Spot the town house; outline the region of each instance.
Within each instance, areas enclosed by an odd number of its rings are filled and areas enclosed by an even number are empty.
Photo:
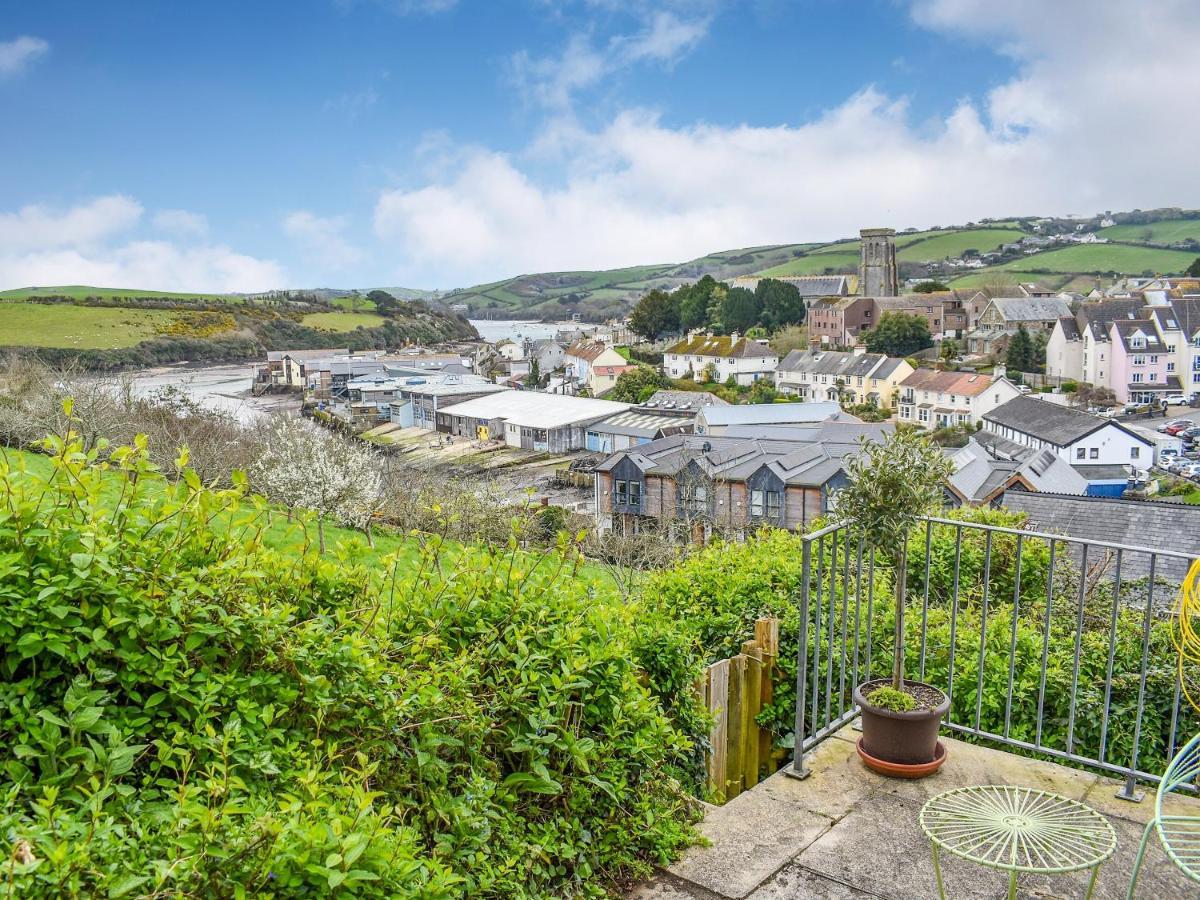
[[[724,382],[730,378],[740,385],[749,385],[762,378],[771,378],[779,362],[777,354],[771,350],[766,340],[752,340],[736,333],[726,336],[694,332],[686,338],[667,348],[664,353],[663,372],[673,378],[691,377],[702,382],[709,373],[716,382]]]
[[[995,377],[971,372],[958,372],[917,369],[900,383],[897,417],[900,421],[918,425],[923,428],[932,429],[964,424],[977,425],[985,413],[1008,400],[1020,395],[1019,389],[1005,377]]]
[[[806,400],[842,400],[848,403],[874,405],[884,409],[893,409],[900,383],[915,370],[905,359],[869,353],[859,344],[853,351],[847,352],[817,349],[791,351],[780,363],[775,373],[777,389],[782,393],[794,395]]]

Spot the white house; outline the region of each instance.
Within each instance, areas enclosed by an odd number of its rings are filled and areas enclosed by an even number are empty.
[[[564,366],[567,380],[577,388],[590,387],[595,392],[593,381],[595,367],[627,366],[627,360],[611,346],[600,341],[584,340],[571,344],[564,354]]]
[[[1060,458],[1078,468],[1091,466],[1127,466],[1147,468],[1152,464],[1154,448],[1153,442],[1115,421],[1042,400],[1034,396],[1018,396],[983,415],[984,429],[1016,443],[1035,449],[1052,449]]]
[[[664,354],[663,371],[673,378],[690,377],[702,382],[709,372],[715,381],[724,382],[731,377],[740,385],[749,385],[762,378],[771,378],[780,360],[766,340],[752,340],[735,333],[727,336],[695,333],[667,348]]]
[[[1021,394],[1019,389],[1004,376],[996,377],[968,371],[958,372],[917,369],[900,383],[897,405],[897,417],[899,421],[931,429],[967,424],[978,425],[986,413]]]

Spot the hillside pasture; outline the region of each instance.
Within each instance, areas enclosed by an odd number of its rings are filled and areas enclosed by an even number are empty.
[[[312,313],[304,316],[301,323],[306,327],[324,331],[343,333],[352,331],[358,328],[371,328],[381,325],[386,321],[384,317],[375,313],[355,312],[332,312]]]
[[[1180,219],[1178,220],[1164,220],[1138,225],[1117,225],[1099,230],[1098,235],[1112,240],[1145,243],[1168,244],[1182,243],[1189,240],[1200,241],[1200,219]]]
[[[901,262],[939,261],[943,259],[961,256],[964,251],[972,249],[985,253],[999,248],[1002,244],[1018,240],[1025,235],[1016,229],[987,228],[940,232],[925,232],[923,238],[916,235],[907,236],[914,239],[902,241],[898,236],[897,260]]]
[[[819,275],[827,272],[852,274],[858,272],[859,260],[859,252],[840,252],[839,253],[827,252],[813,253],[767,269],[758,274],[767,277],[774,277],[794,275]]]
[[[1004,264],[997,268],[1008,271],[1027,271],[1031,269],[1067,273],[1096,273],[1115,272],[1127,275],[1139,275],[1145,272],[1165,275],[1182,273],[1196,258],[1196,254],[1191,252],[1116,244],[1082,244],[1050,251],[1046,251]]]
[[[131,347],[154,336],[177,318],[178,314],[170,310],[83,306],[8,301],[0,304],[0,346],[14,346],[81,349],[113,349]]]
[[[63,297],[80,300],[92,297],[109,300],[125,298],[161,298],[177,300],[224,301],[245,299],[234,294],[220,294],[189,292],[176,292],[142,289],[120,288],[106,288],[82,285],[66,285],[64,286],[32,286],[0,291],[0,300],[23,300],[33,297]]]

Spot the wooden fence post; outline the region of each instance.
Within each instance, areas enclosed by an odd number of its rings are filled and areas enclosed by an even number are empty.
[[[746,700],[745,689],[747,657],[741,654],[729,659],[728,703],[727,714],[728,727],[726,769],[726,801],[731,800],[740,794],[743,788],[746,722],[745,705]]]
[[[708,787],[717,802],[722,802],[726,799],[728,724],[729,659],[725,659],[711,664],[707,669],[707,682],[706,703],[708,711],[713,714],[714,720],[709,736],[711,750],[707,763]]]
[[[743,685],[744,697],[742,711],[744,722],[742,737],[743,741],[742,777],[744,789],[750,789],[758,783],[760,760],[760,729],[756,720],[761,708],[762,664],[762,649],[754,640],[744,642],[742,649],[746,660],[745,675]]]
[[[762,649],[761,708],[769,705],[773,698],[773,687],[779,648],[779,620],[774,618],[759,618],[755,624],[755,640]],[[760,764],[771,761],[774,752],[773,737],[770,729],[762,728],[759,733],[759,748]]]

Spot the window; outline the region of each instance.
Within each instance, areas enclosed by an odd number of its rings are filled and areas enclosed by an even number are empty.
[[[1170,373],[1175,371],[1175,364],[1172,360],[1166,363],[1166,372]]]
[[[707,487],[700,485],[692,485],[684,488],[684,506],[687,511],[694,513],[706,513],[708,508],[707,493]]]
[[[641,482],[635,481],[629,481],[628,486],[628,503],[632,506],[640,506],[641,502],[642,488]]]
[[[624,505],[627,501],[627,482],[623,480],[618,480],[614,482],[614,493],[615,503]]]
[[[775,520],[781,519],[782,511],[782,493],[778,491],[766,491],[767,509],[767,514],[768,518]]]
[[[1138,459],[1140,455],[1140,448],[1135,446],[1130,448],[1130,459]]]
[[[1167,353],[1174,353],[1176,350],[1176,345],[1170,344],[1166,346]]]
[[[1157,364],[1158,360],[1158,355],[1149,355],[1149,363],[1152,365]]]
[[[1099,453],[1098,448],[1090,448],[1089,455],[1089,459],[1098,459]]]
[[[929,411],[925,409],[919,409],[918,414],[918,418],[920,422],[929,422]]]
[[[1132,356],[1132,364],[1136,366],[1146,365],[1146,358],[1143,356]]]
[[[1081,447],[1076,449],[1076,460],[1084,460],[1086,457],[1086,448]]]
[[[765,513],[765,496],[766,492],[762,490],[751,490],[750,511],[752,517],[762,517]]]
[[[1144,379],[1144,373],[1136,372],[1132,373],[1131,380],[1134,383],[1141,383]]]

